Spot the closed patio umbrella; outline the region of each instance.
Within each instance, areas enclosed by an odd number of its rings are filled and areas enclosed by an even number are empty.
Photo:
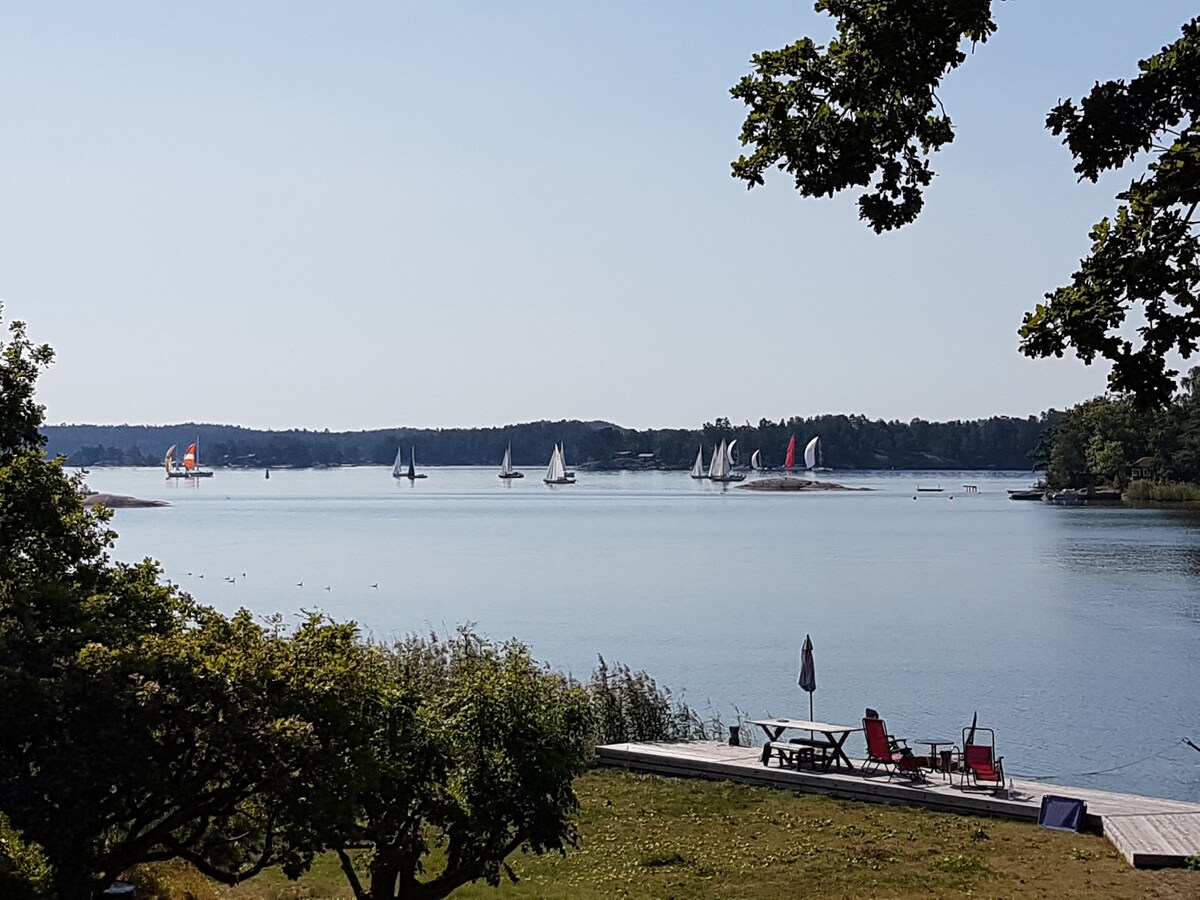
[[[810,716],[810,722],[813,717],[813,694],[817,687],[813,654],[813,647],[810,636],[806,634],[805,640],[800,652],[800,669],[798,681],[800,688],[809,694]]]
[[[965,740],[965,744],[969,745],[973,744],[977,727],[977,709],[973,714],[972,720],[968,734]]]

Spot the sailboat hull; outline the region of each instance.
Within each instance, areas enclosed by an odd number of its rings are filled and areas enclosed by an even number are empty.
[[[514,471],[510,473],[501,473],[498,477],[505,480],[512,479],[519,479],[524,477],[523,473]]]

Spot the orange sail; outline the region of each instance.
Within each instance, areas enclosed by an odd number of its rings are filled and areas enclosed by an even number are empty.
[[[193,443],[186,449],[183,460],[183,464],[186,469],[191,470],[195,469],[197,464],[196,459],[196,444]]]
[[[784,464],[784,468],[795,468],[795,447],[796,443],[795,436],[792,435],[787,446],[786,456]]]

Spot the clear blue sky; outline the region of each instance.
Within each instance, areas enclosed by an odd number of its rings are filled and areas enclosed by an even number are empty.
[[[607,419],[629,427],[693,427],[722,415],[737,421],[839,412],[908,420],[1028,415],[1102,393],[1106,371],[1074,360],[1030,361],[1017,352],[1021,314],[1070,276],[1128,173],[1097,186],[1076,184],[1068,154],[1042,126],[1048,108],[1104,79],[1133,76],[1136,62],[1174,39],[1197,4],[1172,0],[1011,0],[997,4],[998,32],[941,91],[959,136],[934,162],[938,176],[916,225],[879,237],[858,222],[853,199],[800,200],[783,174],[751,192],[729,176],[744,108],[727,95],[755,52],[831,30],[806,2],[543,2],[174,3],[98,2],[8,4],[0,17],[0,210],[0,292],[6,320],[20,318],[59,354],[39,388],[49,422],[166,423],[194,420],[270,428],[478,427],[547,418]]]

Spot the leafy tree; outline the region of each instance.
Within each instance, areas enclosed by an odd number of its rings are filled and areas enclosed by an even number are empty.
[[[1089,442],[1087,450],[1087,460],[1090,471],[1104,477],[1109,482],[1116,485],[1120,485],[1126,480],[1125,471],[1127,464],[1123,448],[1120,442],[1113,440],[1106,440],[1099,435],[1094,435]]]
[[[113,541],[106,511],[82,508],[80,479],[65,474],[60,460],[46,460],[37,428],[43,411],[32,401],[36,376],[52,359],[50,348],[29,343],[22,322],[13,322],[0,356],[0,381],[5,387],[0,445],[0,697],[0,814],[41,852],[51,871],[51,893],[59,897],[84,898],[136,862],[182,856],[231,881],[276,862],[298,872],[312,854],[300,805],[315,803],[329,772],[342,770],[313,736],[315,722],[338,722],[339,711],[328,700],[331,679],[344,697],[354,688],[353,669],[325,646],[318,655],[307,652],[317,633],[355,647],[347,630],[312,622],[291,639],[266,632],[244,613],[227,620],[160,582],[157,565],[112,563],[106,554]],[[234,842],[230,836],[245,833],[254,837]]]
[[[1160,405],[1171,399],[1178,371],[1168,368],[1166,357],[1174,350],[1189,359],[1200,340],[1200,308],[1195,291],[1200,277],[1200,242],[1194,217],[1200,197],[1200,123],[1200,18],[1183,25],[1181,38],[1139,64],[1140,74],[1128,83],[1118,80],[1096,85],[1078,105],[1068,99],[1049,113],[1046,126],[1056,135],[1063,135],[1081,177],[1096,181],[1102,172],[1120,168],[1144,151],[1155,154],[1146,171],[1117,196],[1121,203],[1113,219],[1105,218],[1091,231],[1093,247],[1069,285],[1057,289],[1023,321],[1023,352],[1033,357],[1058,356],[1069,346],[1087,363],[1100,356],[1112,362],[1110,388]],[[1131,339],[1122,327],[1135,309],[1143,321]]]
[[[773,166],[789,173],[802,196],[831,196],[850,187],[871,187],[859,199],[860,216],[878,233],[913,222],[923,206],[922,191],[933,179],[928,155],[954,139],[952,123],[935,94],[943,76],[966,60],[961,41],[982,42],[994,31],[990,0],[817,0],[814,8],[836,18],[839,34],[825,49],[807,37],[779,50],[754,55],[754,74],[743,77],[730,93],[750,107],[741,132],[741,143],[756,148],[733,163],[733,175],[753,187],[764,183],[764,173]]]
[[[370,705],[362,707],[350,754],[354,764],[340,817],[329,821],[325,842],[336,850],[356,899],[442,898],[467,882],[482,880],[495,887],[503,875],[517,879],[506,858],[521,848],[537,853],[562,852],[575,843],[573,780],[590,760],[590,705],[582,688],[536,664],[525,646],[515,642],[495,645],[462,628],[454,638],[412,638],[376,653],[369,668],[358,672],[376,686]],[[435,849],[444,857],[444,865],[433,867],[427,860]],[[370,852],[356,858],[351,852],[366,845]]]
[[[1173,351],[1189,359],[1200,340],[1200,307],[1195,290],[1200,277],[1200,243],[1195,215],[1200,196],[1200,18],[1184,24],[1180,38],[1138,64],[1138,77],[1097,84],[1081,102],[1064,101],[1048,113],[1046,127],[1065,141],[1080,177],[1095,181],[1103,172],[1122,168],[1147,151],[1153,155],[1146,169],[1119,195],[1116,213],[1093,226],[1091,252],[1068,284],[1055,290],[1022,319],[1020,351],[1031,357],[1061,356],[1069,348],[1088,365],[1099,357],[1111,362],[1109,388],[1144,405],[1163,405],[1170,399],[1178,372],[1167,365]],[[789,172],[802,196],[832,195],[849,187],[872,186],[859,200],[860,216],[878,232],[911,223],[922,209],[922,190],[931,180],[928,156],[953,140],[952,124],[936,95],[942,78],[965,61],[964,43],[981,44],[995,29],[990,0],[818,0],[814,8],[835,17],[838,36],[824,49],[809,39],[753,57],[754,74],[744,77],[730,92],[750,107],[740,138],[755,149],[733,163],[733,175],[757,186],[771,165]]]

